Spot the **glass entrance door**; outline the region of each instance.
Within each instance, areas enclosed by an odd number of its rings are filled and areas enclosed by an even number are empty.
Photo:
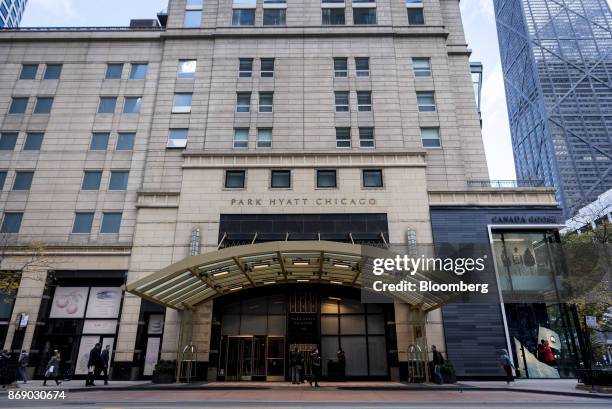
[[[284,352],[285,344],[285,337],[248,336],[229,336],[224,340],[222,349],[225,359],[221,361],[221,368],[220,375],[225,374],[225,380],[232,381],[271,380],[277,381],[284,380],[285,370],[285,356]]]
[[[247,337],[228,337],[227,358],[226,379],[230,381],[243,380],[251,380],[253,373],[253,343],[254,339],[251,335]]]

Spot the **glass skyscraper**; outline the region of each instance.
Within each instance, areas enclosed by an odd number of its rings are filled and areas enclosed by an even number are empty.
[[[27,0],[0,0],[0,28],[9,28],[18,27],[22,17],[25,7]]]
[[[494,0],[495,11],[516,169],[518,179],[536,179],[555,186],[566,216],[571,217],[577,209],[596,199],[598,195],[612,187],[612,14],[606,0]]]

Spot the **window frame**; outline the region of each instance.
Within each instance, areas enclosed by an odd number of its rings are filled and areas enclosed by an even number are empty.
[[[109,142],[110,138],[110,133],[108,132],[92,132],[90,140],[90,142],[88,150],[91,151],[107,151],[108,149]],[[102,137],[100,136],[105,136],[106,141],[104,145],[104,149],[94,149],[94,140],[98,137]]]
[[[36,100],[33,111],[33,115],[50,115],[52,110],[54,101],[54,97],[44,96],[36,97]],[[46,104],[44,104],[48,102],[48,110]],[[44,110],[41,108],[45,108]]]
[[[131,80],[146,80],[148,72],[148,63],[131,63],[129,76],[128,79]],[[139,73],[138,68],[139,67],[144,67],[144,71],[143,73]]]
[[[0,226],[0,233],[5,234],[19,234],[23,220],[24,212],[3,212],[2,223]],[[7,225],[7,216],[17,216],[18,218],[17,223],[13,223],[16,227],[16,229],[8,229],[8,227],[12,227],[11,225]]]
[[[79,211],[75,213],[71,234],[78,234],[80,235],[91,234],[93,226],[94,216],[95,218],[95,212]],[[79,216],[85,216],[90,219],[85,220],[87,224],[85,224],[89,227],[86,232],[82,229],[78,229],[84,231],[75,231],[77,226],[77,221],[79,218]]]
[[[254,60],[255,59],[246,57],[247,58],[239,58],[239,73],[238,77],[241,78],[252,78],[253,76],[253,66]],[[243,69],[243,63],[250,65],[250,69],[246,70]]]
[[[191,113],[193,101],[193,92],[175,92],[173,99],[172,113],[180,113],[178,114],[187,113]],[[185,96],[189,96],[189,105],[177,105],[177,97],[180,98]]]
[[[322,3],[321,14],[321,26],[342,26],[346,25],[346,9],[343,2],[342,7],[329,7],[330,3]],[[337,12],[338,10],[342,11],[341,19],[338,19],[334,14],[334,12]],[[333,22],[336,21],[341,21],[342,22]],[[325,21],[329,21],[326,23]]]
[[[43,80],[60,80],[63,69],[63,64],[59,63],[47,63],[45,67],[45,71],[43,75]],[[51,67],[55,67],[53,68],[60,67],[58,68],[57,69],[57,73],[54,77],[49,77],[49,68]],[[55,71],[51,71],[51,73],[55,73]]]
[[[256,8],[232,8],[232,27],[252,27],[255,25],[256,15]],[[249,17],[243,25],[243,15]]]
[[[203,13],[202,9],[186,9],[183,18],[183,27],[181,28],[188,29],[196,29],[201,28],[202,22]]]
[[[316,189],[337,189],[338,187],[338,173],[337,169],[316,169],[315,176],[315,183]],[[333,173],[334,177],[334,185],[332,186],[321,186],[320,181],[320,176],[322,176],[324,172],[326,172]]]
[[[292,189],[292,171],[289,169],[272,169],[270,172],[270,189],[279,190],[288,190]],[[274,186],[274,178],[276,172],[276,174],[283,173],[284,175],[288,175],[288,185],[286,186]]]
[[[417,99],[417,105],[419,113],[433,113],[437,112],[437,103],[435,95],[435,91],[416,91]],[[421,104],[419,101],[419,97],[423,97],[431,95],[433,102],[432,104]]]
[[[83,173],[80,191],[89,192],[94,192],[100,191],[103,172],[102,170],[88,169],[84,169]],[[88,181],[87,187],[92,180],[88,179],[88,175],[96,175],[97,179],[93,181],[96,188],[85,188]]]
[[[179,59],[178,63],[177,72],[177,79],[182,80],[191,80],[195,79],[195,77],[197,70],[197,59]],[[182,69],[184,63],[195,63],[194,70],[193,72],[183,72]]]
[[[373,7],[370,6],[370,3],[366,3],[362,5],[365,7],[356,7],[353,4],[353,25],[364,26],[369,26],[378,24],[377,17],[377,10],[375,6]],[[364,21],[368,21],[371,14],[373,10],[374,22],[357,22],[357,17],[364,17],[367,19]],[[368,11],[368,14],[365,14],[364,11]]]
[[[98,108],[96,114],[102,114],[111,115],[115,114],[115,113],[117,109],[117,103],[118,97],[116,96],[101,96],[99,97],[99,101]],[[105,101],[112,101],[113,108],[111,112],[111,110],[102,110],[104,100]]]
[[[429,78],[433,76],[432,68],[431,59],[430,57],[413,57],[412,62],[413,74],[415,78]],[[428,67],[426,68],[416,67],[416,62],[427,61]]]
[[[244,169],[226,169],[224,172],[224,184],[223,182],[224,189],[231,190],[241,190],[246,189],[246,185],[247,171]],[[230,174],[237,175],[242,175],[242,186],[228,186],[228,177]]]
[[[118,132],[116,141],[115,146],[115,150],[118,151],[133,151],[134,149],[135,142],[136,136],[136,132]],[[126,136],[127,135],[131,136],[130,137],[130,142],[129,144],[130,148],[128,149],[125,148],[120,146],[122,138]]]
[[[365,78],[370,76],[370,58],[368,57],[355,57],[355,76],[359,78]],[[367,69],[360,69],[358,65],[358,61],[364,61],[364,59],[367,63]]]
[[[359,136],[359,147],[362,148],[373,149],[376,147],[375,136],[375,129],[372,125],[367,127],[360,127],[358,128]],[[364,136],[362,132],[367,130],[371,130],[371,138],[364,138]],[[371,147],[370,145],[371,142]]]
[[[233,144],[232,145],[233,149],[248,149],[249,147],[249,137],[250,129],[245,127],[235,127],[234,130],[233,140]],[[243,132],[246,133],[246,140],[240,139],[237,138],[240,132],[242,134]],[[244,146],[240,145],[244,144]]]
[[[261,58],[260,61],[260,78],[274,78],[275,68],[275,58]],[[271,62],[271,70],[269,69],[264,69],[264,62],[266,63]],[[268,68],[270,67],[265,67]]]
[[[441,149],[442,147],[441,142],[440,127],[421,127],[420,130],[420,134],[422,145],[423,148],[428,149]],[[433,138],[429,137],[425,138],[423,134],[423,131],[429,131],[431,130],[435,130],[437,135],[436,134],[437,138]],[[437,141],[437,145],[426,146],[425,142],[426,140],[431,141]]]
[[[258,127],[257,129],[256,140],[256,149],[270,149],[272,148],[273,136],[273,128],[269,127]],[[260,139],[260,134],[264,132],[269,132],[269,140],[264,140]],[[265,144],[260,143],[265,141]]]
[[[371,89],[366,91],[356,91],[357,102],[358,106],[358,112],[373,112],[372,93]],[[360,96],[362,97],[367,96],[369,101],[369,103],[364,104],[360,103]]]
[[[11,104],[9,105],[8,114],[13,115],[23,115],[26,113],[29,102],[30,97],[20,96],[14,96],[12,97],[11,98]],[[23,102],[23,109],[15,110],[16,105],[16,102]],[[21,105],[20,103],[18,106]]]
[[[185,149],[187,146],[189,135],[189,128],[170,128],[168,131],[168,137],[166,145],[166,149]],[[179,138],[173,137],[173,133],[179,133],[180,132],[182,137],[183,131],[185,138]],[[183,143],[176,144],[176,141],[184,141],[184,145]]]
[[[348,57],[333,57],[334,78],[347,78],[348,76]],[[337,64],[338,63],[344,63],[345,67],[345,69],[338,69]]]
[[[39,64],[37,63],[22,63],[21,68],[19,76],[19,80],[36,80],[37,78],[38,73],[39,69]],[[30,71],[30,69],[33,69],[33,72]],[[31,75],[26,75],[26,74],[30,74]]]
[[[350,91],[334,91],[335,112],[338,113],[346,113],[350,112]],[[338,101],[338,97],[344,97],[342,96],[346,96],[346,104],[339,104]]]
[[[383,169],[379,168],[365,168],[367,169],[362,169],[362,188],[365,189],[382,189],[385,187]],[[369,172],[377,172],[380,177],[380,185],[366,185],[366,173],[368,173]]]
[[[335,129],[336,133],[335,136],[336,144],[336,148],[339,149],[348,149],[352,148],[352,135],[351,128],[349,127],[336,127]],[[348,131],[348,138],[344,138],[340,139],[339,136],[339,132],[345,132],[343,131]],[[343,147],[341,142],[345,142],[349,145],[344,146]]]
[[[140,114],[142,105],[143,97],[141,96],[125,96],[124,99],[122,114]],[[135,100],[134,106],[135,110],[130,111],[126,111],[126,110],[128,106],[128,101],[132,101]]]
[[[119,211],[109,211],[107,212],[103,212],[101,221],[99,234],[114,234],[116,235],[120,233],[121,225],[123,217],[123,212]],[[115,216],[116,218],[117,214],[119,216],[117,228],[112,231],[104,231],[106,217],[110,217]]]
[[[274,101],[274,92],[272,91],[260,91],[258,97],[259,95],[258,112],[261,113],[273,113]],[[266,97],[269,96],[270,98],[270,103],[268,104],[262,104],[262,97]]]
[[[19,136],[19,132],[9,131],[7,132],[0,132],[0,151],[14,151],[16,148],[17,143]],[[7,140],[8,142],[7,146],[6,144],[7,149],[4,148],[5,145],[4,145]],[[10,147],[10,149],[7,148]]]
[[[252,96],[252,92],[250,91],[240,91],[236,92],[236,105],[235,112],[238,113],[250,113],[251,102]],[[248,104],[245,104],[245,102],[248,95]],[[241,98],[243,98],[242,104],[241,102]]]
[[[105,76],[104,80],[121,80],[123,75],[124,63],[107,63],[106,66]],[[113,67],[116,68],[120,68],[119,72],[119,76],[113,75],[108,76],[114,72]]]
[[[42,147],[42,144],[44,140],[44,132],[27,132],[26,135],[24,143],[22,149],[22,151],[40,151]],[[28,146],[29,142],[33,139],[31,138],[38,138],[34,144],[35,148],[29,147]]]
[[[15,170],[15,176],[13,180],[13,184],[11,190],[17,192],[26,192],[30,191],[33,183],[34,173],[36,173],[32,170]],[[22,186],[17,187],[18,183]]]
[[[284,27],[287,25],[286,16],[286,8],[269,8],[271,7],[266,8],[264,7],[263,11],[262,22],[262,26],[267,27]],[[270,24],[269,21],[278,22],[280,24]],[[272,20],[269,19],[269,15],[274,13]],[[268,14],[268,19],[266,18]],[[268,24],[265,22],[268,21]]]
[[[129,176],[130,170],[111,170],[110,173],[108,185],[108,191],[127,191],[129,180]],[[112,185],[114,181],[116,186],[120,182],[119,188]],[[115,176],[115,181],[114,179]]]

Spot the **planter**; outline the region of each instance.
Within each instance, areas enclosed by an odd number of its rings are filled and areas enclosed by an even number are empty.
[[[154,372],[152,376],[152,382],[158,384],[170,384],[175,382],[175,377],[174,373],[160,373]]]

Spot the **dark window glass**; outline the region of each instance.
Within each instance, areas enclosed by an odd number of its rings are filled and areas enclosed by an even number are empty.
[[[376,24],[376,8],[353,8],[353,14],[354,24],[359,25],[367,25]]]
[[[90,145],[90,150],[103,150],[101,151],[107,150],[109,138],[109,133],[101,133],[97,132],[92,134],[92,137]]]
[[[111,171],[111,175],[109,183],[109,190],[125,190],[127,189],[129,173],[128,171]]]
[[[44,76],[44,80],[57,80],[60,78],[62,70],[62,64],[47,64]]]
[[[263,20],[263,26],[282,26],[286,25],[286,9],[264,9]]]
[[[123,67],[123,63],[110,63],[112,64],[107,64],[105,79],[121,79],[122,75]]]
[[[333,188],[337,187],[336,176],[336,170],[317,170],[317,188]]]
[[[357,57],[355,58],[356,70],[356,76],[361,77],[365,77],[369,76],[369,58],[367,57]]]
[[[81,190],[99,190],[101,182],[102,171],[84,171],[84,174],[82,186]]]
[[[12,100],[11,105],[9,109],[9,114],[21,114],[25,113],[27,107],[28,101],[28,97],[13,97]]]
[[[38,64],[24,64],[21,71],[20,78],[18,79],[25,80],[32,80],[36,79],[36,77],[38,69]]]
[[[363,177],[363,187],[383,187],[382,170],[378,169],[369,169],[362,171]]]
[[[272,170],[271,173],[271,188],[291,188],[291,172],[288,170]]]
[[[273,111],[273,92],[260,92],[259,95],[259,112],[265,113],[269,113]]]
[[[410,25],[423,25],[424,23],[424,18],[423,9],[419,8],[407,8],[408,16],[408,20]]]
[[[123,113],[139,113],[141,105],[142,99],[141,97],[126,97],[125,99]]]
[[[40,150],[42,145],[44,134],[37,132],[32,132],[27,134],[25,142],[23,149],[25,151],[36,151]]]
[[[0,171],[0,190],[1,192],[4,188],[5,180],[6,182],[7,172],[5,171]]]
[[[122,217],[122,213],[118,212],[109,212],[103,214],[101,226],[100,233],[119,233],[120,229],[121,221]]]
[[[91,232],[93,221],[94,213],[76,213],[72,231],[72,233],[79,234],[87,234]]]
[[[434,92],[427,92],[417,92],[417,99],[418,107],[420,112],[432,112],[436,111],[435,97]]]
[[[274,72],[275,60],[274,58],[262,58],[261,61],[261,77],[264,78],[270,78],[274,76]]]
[[[225,178],[225,188],[245,188],[245,181],[246,171],[242,170],[234,170],[232,171],[226,171]]]
[[[5,132],[7,133],[2,133],[0,136],[0,150],[7,151],[11,151],[15,149],[16,144],[18,136],[18,133],[10,132]]]
[[[364,147],[368,148],[370,147],[374,147],[374,128],[372,127],[360,127],[359,129],[360,143],[360,147]]]
[[[251,92],[237,92],[237,97],[236,112],[241,113],[248,113],[250,110],[250,108]]]
[[[116,150],[124,150],[130,151],[128,150],[133,150],[135,139],[135,133],[120,133],[119,132],[116,146]]]
[[[367,112],[372,111],[372,104],[371,91],[357,91],[358,109],[359,111],[363,112]]]
[[[1,228],[0,229],[0,233],[19,233],[20,228],[22,221],[23,213],[5,213]]]
[[[130,76],[129,78],[133,80],[142,80],[146,79],[148,64],[144,63],[133,63],[131,66]]]
[[[350,128],[346,127],[338,127],[340,128],[336,128],[336,146],[339,148],[350,148],[351,146],[351,137]]]
[[[111,114],[115,112],[117,97],[101,97],[99,102],[98,113],[104,114],[105,113],[109,113]]]
[[[343,57],[338,57],[334,58],[334,76],[337,77],[347,77],[348,75],[348,59]]]
[[[251,58],[240,58],[239,61],[239,77],[251,77],[252,75],[253,59]]]
[[[184,21],[184,27],[187,28],[197,28],[201,26],[202,18],[202,10],[188,10],[185,12]]]
[[[232,25],[237,26],[250,26],[254,25],[255,19],[255,9],[233,9],[232,21]]]
[[[50,114],[53,103],[53,98],[51,97],[38,97],[37,100],[34,110],[33,114]]]
[[[335,98],[336,112],[348,112],[349,110],[349,92],[347,91],[336,91],[335,94]]]
[[[322,25],[345,25],[345,8],[322,8]]]
[[[30,171],[17,171],[13,185],[13,190],[18,191],[29,191],[31,187],[34,174],[34,172]]]

